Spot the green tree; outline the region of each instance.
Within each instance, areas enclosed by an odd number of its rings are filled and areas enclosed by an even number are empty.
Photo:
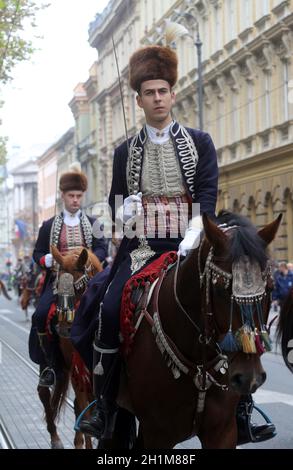
[[[34,50],[31,40],[25,38],[24,32],[24,28],[28,26],[35,26],[36,13],[46,6],[39,1],[35,2],[31,0],[0,0],[0,84],[3,84],[12,78],[11,74],[12,70],[17,63],[29,59]]]

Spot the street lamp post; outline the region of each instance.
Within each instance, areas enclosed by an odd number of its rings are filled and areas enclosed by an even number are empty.
[[[202,71],[202,59],[201,54],[202,42],[200,38],[198,24],[197,25],[197,31],[196,36],[195,45],[197,49],[198,71],[198,99],[199,121],[199,129],[203,131],[203,92]]]
[[[199,129],[203,131],[203,92],[202,69],[202,46],[203,44],[200,37],[199,30],[199,24],[197,19],[194,15],[189,12],[185,12],[183,13],[175,9],[174,11],[175,15],[174,16],[178,18],[179,17],[185,18],[189,24],[195,23],[196,27],[196,32],[194,36],[189,33],[188,35],[192,37],[197,50],[197,58],[198,80],[198,85],[197,89],[198,99],[198,119]]]

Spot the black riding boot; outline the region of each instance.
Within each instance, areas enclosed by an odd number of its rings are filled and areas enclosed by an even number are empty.
[[[116,403],[116,399],[118,391],[120,375],[120,357],[118,349],[111,349],[101,342],[97,342],[94,346],[94,361],[93,382],[94,392],[97,402],[93,414],[89,420],[82,420],[79,427],[81,431],[99,439],[111,439],[114,430],[118,407]]]
[[[242,396],[237,408],[236,415],[238,431],[238,438],[237,445],[242,445],[251,442],[259,442],[267,440],[273,438],[276,434],[276,430],[274,424],[270,422],[269,418],[260,410],[255,406],[251,395]],[[264,418],[266,423],[262,425],[251,424],[251,418],[252,412],[255,407]]]
[[[54,369],[55,361],[55,344],[48,339],[47,334],[43,333],[38,333],[39,340],[41,349],[45,360],[45,367],[41,372],[38,385],[42,387],[48,387],[53,386],[56,382],[56,374]]]

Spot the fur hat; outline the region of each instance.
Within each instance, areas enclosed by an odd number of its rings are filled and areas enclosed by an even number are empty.
[[[142,82],[149,80],[154,80],[159,79],[167,81],[170,84],[171,88],[176,84],[177,78],[177,71],[178,61],[176,53],[168,47],[155,45],[153,46],[146,46],[136,51],[131,57],[129,63],[129,79],[131,88],[139,93]]]
[[[59,182],[59,187],[60,191],[64,192],[69,191],[79,191],[86,192],[88,184],[86,175],[81,172],[81,168],[80,163],[77,162],[70,165],[69,169],[70,171],[61,175]]]

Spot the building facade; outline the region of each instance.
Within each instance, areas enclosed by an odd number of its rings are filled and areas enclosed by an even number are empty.
[[[97,157],[97,142],[98,114],[96,110],[97,105],[96,101],[97,91],[97,63],[94,63],[89,70],[89,77],[85,83],[79,83],[74,90],[74,95],[69,104],[75,120],[74,135],[74,142],[76,149],[76,159],[81,163],[82,171],[87,175],[88,181],[88,189],[84,197],[84,208],[88,214],[94,214],[96,201],[102,201],[105,197],[100,182],[103,177],[103,165],[101,161],[99,167]]]
[[[174,110],[174,117],[187,126],[198,127],[199,118],[198,97],[198,77],[199,65],[203,78],[203,128],[212,135],[217,149],[220,171],[220,181],[218,207],[229,209],[247,216],[259,227],[270,221],[281,211],[284,215],[282,225],[272,249],[274,257],[279,260],[293,259],[293,84],[292,46],[293,24],[293,0],[160,0],[111,0],[105,10],[89,25],[89,43],[98,50],[97,73],[98,91],[96,96],[98,123],[98,137],[97,141],[98,165],[105,169],[99,184],[107,195],[110,187],[113,150],[125,137],[119,83],[112,41],[113,35],[120,72],[128,133],[132,135],[139,129],[143,121],[143,115],[136,106],[135,95],[128,85],[128,61],[132,52],[142,45],[162,42],[165,20],[180,22],[188,29],[191,37],[182,37],[175,42],[179,59],[179,79],[175,89],[177,100]],[[198,31],[202,44],[202,61],[198,65],[195,42]]]
[[[31,256],[35,243],[38,231],[38,168],[35,160],[30,160],[16,167],[10,172],[13,177],[13,187],[12,191],[13,205],[13,210],[12,219],[13,225],[11,228],[11,237],[15,252],[15,259],[26,255]]]
[[[38,181],[39,195],[38,200],[39,224],[41,225],[44,220],[47,220],[52,217],[62,209],[62,205],[57,185],[60,176],[63,172],[68,171],[69,166],[75,159],[74,133],[74,129],[70,128],[62,137],[45,151],[37,160],[38,166]]]

